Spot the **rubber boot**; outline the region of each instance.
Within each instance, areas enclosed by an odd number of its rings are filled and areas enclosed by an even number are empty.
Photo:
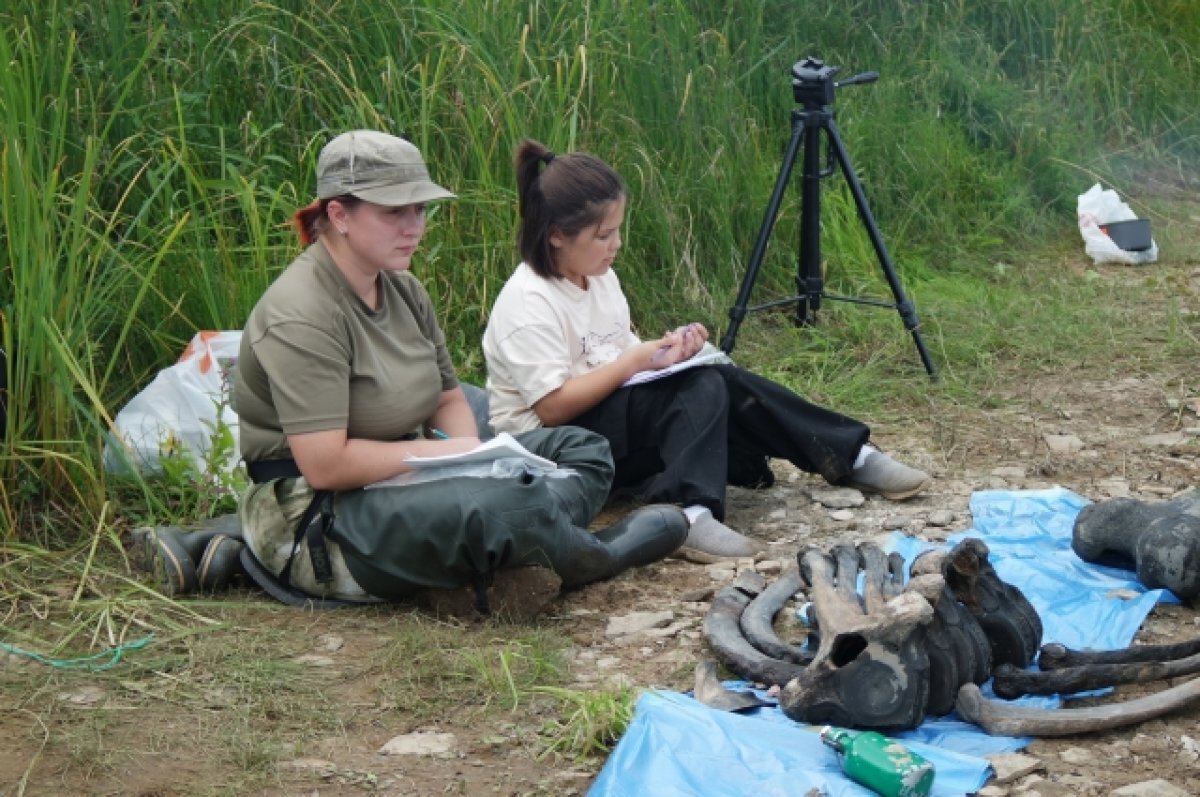
[[[686,538],[689,526],[686,517],[677,506],[663,504],[645,506],[632,512],[619,522],[594,534],[581,529],[575,534],[564,539],[551,556],[551,566],[562,579],[565,590],[615,576],[629,568],[646,565],[660,560],[677,550]]]
[[[205,522],[190,530],[172,526],[143,527],[133,530],[132,535],[144,569],[154,574],[162,592],[168,595],[179,595],[191,593],[202,587],[210,590],[227,585],[240,565],[238,559],[241,543],[241,535],[236,515],[225,515]],[[209,546],[214,540],[218,543],[211,556],[205,557]],[[199,574],[202,561],[205,576],[202,582]]]

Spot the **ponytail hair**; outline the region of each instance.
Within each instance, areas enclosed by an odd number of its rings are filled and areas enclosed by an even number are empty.
[[[329,227],[328,206],[331,202],[338,202],[350,211],[364,200],[352,195],[341,196],[318,199],[306,206],[299,209],[293,214],[292,222],[302,245],[307,246],[316,241]]]
[[[554,229],[570,237],[600,223],[612,202],[625,198],[627,194],[624,182],[613,168],[598,158],[584,153],[573,153],[557,156],[541,143],[531,139],[525,139],[518,147],[514,158],[516,171],[520,220],[518,232],[518,250],[522,260],[541,276],[547,278],[558,276],[549,239]]]

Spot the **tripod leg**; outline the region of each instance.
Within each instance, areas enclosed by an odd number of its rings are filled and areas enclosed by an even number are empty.
[[[836,159],[852,192],[860,218],[866,228],[877,257],[895,299],[895,304],[905,327],[911,334],[921,360],[930,377],[937,379],[936,371],[919,331],[919,321],[914,305],[909,301],[901,284],[870,209],[862,186],[852,166],[834,120],[830,117],[825,122]]]
[[[740,325],[746,314],[749,297],[762,262],[778,214],[784,191],[791,176],[798,150],[805,131],[803,119],[797,112],[793,112],[793,127],[783,162],[775,183],[761,227],[744,277],[734,307],[729,310],[730,325],[722,339],[720,348],[727,354],[732,352]]]
[[[798,294],[795,315],[795,325],[804,326],[816,323],[816,313],[820,308],[820,301],[824,291],[821,258],[820,235],[820,183],[821,177],[820,154],[820,129],[828,114],[822,111],[804,113],[805,128],[799,255],[796,281]]]

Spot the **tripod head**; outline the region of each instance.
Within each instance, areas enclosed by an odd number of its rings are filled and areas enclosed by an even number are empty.
[[[841,82],[834,82],[833,77],[842,67],[826,65],[821,59],[808,56],[802,60],[795,63],[792,68],[794,100],[809,109],[833,105],[835,89],[842,86],[873,82],[879,78],[878,72],[872,71],[861,73]]]

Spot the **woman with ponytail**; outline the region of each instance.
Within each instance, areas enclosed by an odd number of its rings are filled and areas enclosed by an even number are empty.
[[[847,484],[897,500],[917,495],[930,480],[926,473],[899,463],[869,444],[867,425],[810,403],[788,389],[727,362],[682,370],[664,378],[627,384],[635,374],[657,371],[689,361],[705,348],[709,331],[696,321],[655,339],[643,341],[633,332],[628,304],[612,267],[620,247],[628,192],[619,174],[600,159],[584,153],[556,155],[537,141],[525,140],[515,154],[520,221],[517,244],[522,261],[496,298],[484,337],[491,421],[495,429],[516,432],[573,425],[598,432],[610,442],[615,464],[614,488],[632,488],[643,500],[680,505],[691,523],[681,554],[700,561],[755,555],[763,544],[724,525],[726,484],[768,488],[774,481],[768,458],[782,458],[835,484]]]

